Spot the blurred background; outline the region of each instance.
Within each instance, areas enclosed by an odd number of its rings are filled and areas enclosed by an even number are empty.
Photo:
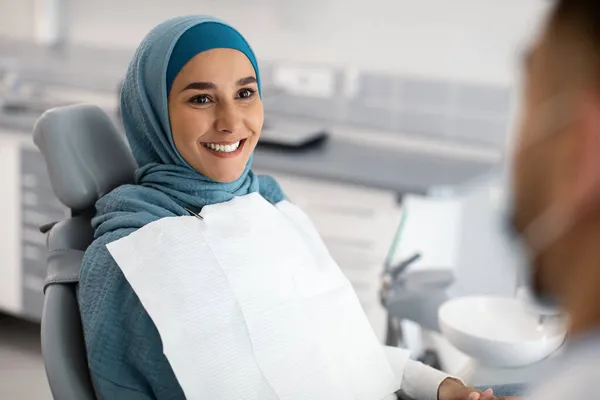
[[[39,337],[45,274],[45,238],[37,227],[64,218],[68,212],[53,195],[43,159],[31,141],[32,125],[46,109],[85,101],[103,107],[119,125],[118,94],[121,79],[137,44],[152,27],[169,17],[191,13],[216,15],[236,26],[250,41],[261,63],[266,115],[264,139],[256,151],[255,169],[278,177],[287,194],[311,216],[337,262],[351,280],[377,334],[389,343],[392,322],[381,301],[381,275],[385,267],[418,253],[420,257],[410,266],[411,270],[451,271],[454,292],[507,293],[514,291],[514,270],[500,266],[477,270],[487,249],[477,242],[491,221],[492,205],[502,197],[503,166],[518,103],[520,56],[533,36],[550,2],[542,0],[260,0],[233,0],[0,0],[0,277],[0,399],[51,399],[43,367]],[[455,373],[465,361],[451,346],[438,345],[431,364]],[[405,326],[402,344],[410,347],[415,358],[426,359],[431,345],[411,344],[410,326]]]

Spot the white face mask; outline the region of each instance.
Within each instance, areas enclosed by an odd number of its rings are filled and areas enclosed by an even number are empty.
[[[518,232],[515,226],[515,208],[513,189],[515,184],[509,184],[508,209],[505,218],[507,225],[503,229],[507,239],[511,244],[518,257],[518,267],[522,276],[528,296],[535,304],[539,308],[549,313],[559,311],[559,302],[554,293],[542,292],[535,284],[535,277],[532,262],[568,231],[574,222],[574,219],[570,213],[559,206],[551,206],[545,210],[527,226],[523,232]],[[542,140],[565,129],[573,121],[566,115],[568,108],[565,94],[553,98],[541,105],[534,118],[534,123],[527,142],[521,142],[520,149],[538,144]]]

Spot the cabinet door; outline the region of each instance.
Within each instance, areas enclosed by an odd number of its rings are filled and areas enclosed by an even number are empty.
[[[0,173],[0,184],[2,188],[0,196],[0,310],[13,314],[18,314],[21,310],[21,282],[20,237],[19,190],[19,144],[6,133],[0,130]]]
[[[396,203],[396,197],[393,192],[321,180],[305,178],[275,173],[270,175],[277,179],[290,199],[294,202],[298,204],[305,202],[312,204],[331,205],[344,209],[355,210],[361,210],[373,208],[382,208],[395,207]]]
[[[369,255],[375,260],[382,263],[386,255],[401,217],[401,209],[397,203],[397,197],[395,193],[309,179],[275,175],[289,199],[303,209],[311,218],[326,243],[338,247],[346,247],[355,251],[361,251]]]
[[[31,318],[40,319],[43,305],[43,287],[46,275],[46,256],[47,252],[45,235],[38,230],[41,225],[62,220],[68,215],[68,211],[55,196],[52,189],[43,156],[37,149],[25,145],[20,152],[20,197],[21,233],[21,262],[22,274],[23,314]]]

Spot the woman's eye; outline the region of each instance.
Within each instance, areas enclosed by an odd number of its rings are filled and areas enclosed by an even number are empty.
[[[255,91],[256,90],[248,89],[243,89],[238,92],[238,98],[245,99],[251,98],[254,95]]]
[[[191,103],[196,104],[202,105],[209,104],[211,100],[209,96],[205,95],[199,95],[191,98],[190,101]]]

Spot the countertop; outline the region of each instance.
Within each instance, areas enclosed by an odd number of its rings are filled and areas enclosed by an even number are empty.
[[[379,147],[355,142],[340,136],[332,135],[329,140],[319,146],[301,151],[278,151],[268,148],[257,147],[254,164],[255,168],[275,171],[288,174],[294,174],[317,179],[329,180],[401,193],[425,194],[432,187],[457,185],[484,174],[492,170],[496,164],[487,161],[458,159],[429,153],[415,153],[406,149]]]
[[[342,126],[331,127],[331,135],[327,141],[318,146],[299,151],[292,151],[260,146],[256,150],[254,168],[263,171],[271,171],[311,178],[340,182],[402,193],[425,193],[433,186],[456,185],[486,173],[497,165],[498,157],[476,155],[477,151],[452,151],[453,145],[449,143],[442,144],[412,139],[411,146],[400,142],[399,136]],[[115,96],[119,78],[126,67],[130,52],[123,50],[115,51],[74,47],[55,51],[37,45],[0,39],[0,58],[13,59],[24,77],[50,85],[65,85]],[[4,113],[0,111],[0,127],[29,134],[39,114],[34,112],[26,113]],[[104,61],[101,68],[94,62],[101,56]]]

